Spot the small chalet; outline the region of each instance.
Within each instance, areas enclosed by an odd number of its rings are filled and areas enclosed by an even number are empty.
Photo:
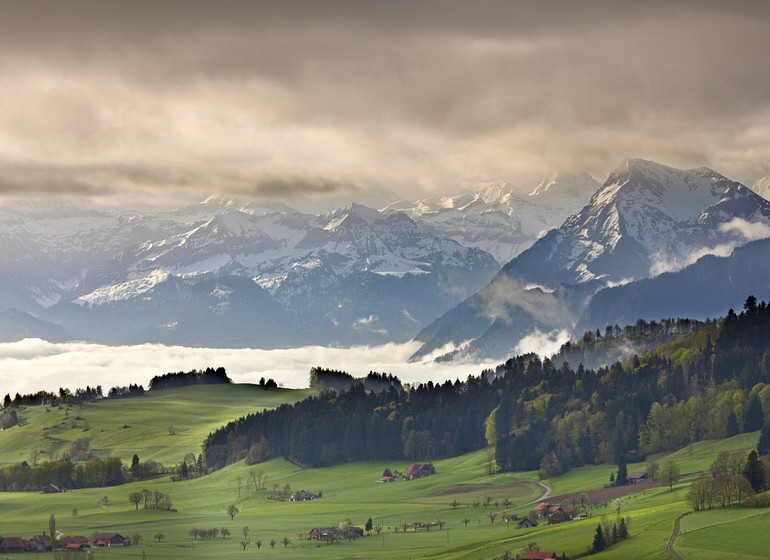
[[[65,491],[63,490],[54,484],[50,483],[44,487],[42,491],[43,494],[46,494],[61,493]]]
[[[521,560],[559,560],[555,552],[537,551],[524,551],[521,556]]]
[[[7,553],[21,553],[35,550],[34,546],[28,541],[20,537],[0,537],[0,552]]]
[[[70,550],[81,550],[90,546],[88,538],[84,536],[65,536],[58,539],[58,547]]]
[[[122,535],[115,533],[99,533],[94,537],[93,542],[93,547],[102,547],[123,546],[127,546],[127,540]]]
[[[504,514],[504,520],[505,522],[509,522],[518,521],[518,516],[515,514]]]
[[[309,533],[309,539],[312,540],[329,541],[333,540],[337,538],[338,532],[338,528],[334,527],[322,527],[320,528],[313,528]]]
[[[551,511],[547,517],[549,524],[556,524],[565,522],[569,521],[573,519],[573,513],[571,508],[567,508],[559,506],[553,511]]]
[[[573,516],[573,508],[570,507],[554,505],[547,502],[540,502],[535,508],[535,514],[540,518],[548,520],[549,524],[555,524],[571,520]]]
[[[414,464],[409,466],[405,471],[407,478],[412,479],[420,478],[431,475],[436,474],[436,469],[432,464],[428,463],[429,464]]]
[[[518,521],[516,525],[517,528],[522,529],[537,527],[538,526],[538,522],[528,517],[525,517]]]
[[[629,484],[637,484],[649,481],[648,473],[644,472],[633,472],[628,475],[627,479]]]
[[[289,499],[291,501],[308,501],[316,499],[319,497],[318,495],[307,491],[303,489],[298,491],[297,491],[292,494]]]
[[[42,552],[51,551],[52,549],[51,538],[47,535],[43,534],[41,535],[37,535],[31,538],[29,542],[31,543],[37,552]]]

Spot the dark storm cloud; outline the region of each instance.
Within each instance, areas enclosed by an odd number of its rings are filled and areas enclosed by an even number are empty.
[[[3,162],[105,167],[164,170],[165,183],[203,191],[213,183],[266,196],[356,193],[355,185],[383,184],[428,190],[547,172],[557,167],[587,169],[600,177],[627,156],[646,157],[681,166],[708,165],[742,180],[760,172],[770,158],[770,76],[765,54],[770,51],[770,5],[765,2],[520,1],[488,2],[4,2],[0,9],[0,176]]]

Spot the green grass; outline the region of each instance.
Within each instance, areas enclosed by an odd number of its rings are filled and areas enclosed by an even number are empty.
[[[399,559],[418,558],[483,560],[510,550],[516,553],[532,541],[543,549],[575,555],[589,548],[597,522],[616,519],[610,504],[591,510],[592,518],[519,531],[498,516],[493,524],[488,513],[502,511],[505,498],[511,501],[510,511],[526,515],[543,491],[534,472],[487,475],[488,453],[484,450],[434,463],[439,474],[420,480],[383,484],[378,481],[385,467],[403,470],[409,461],[367,462],[304,470],[280,458],[249,467],[241,462],[198,479],[174,483],[167,478],[104,489],[84,489],[62,494],[0,493],[0,534],[29,536],[47,529],[50,513],[56,514],[57,528],[67,534],[89,535],[95,531],[139,532],[145,539],[139,547],[95,551],[93,558],[177,558],[227,558],[256,557],[296,559]],[[30,452],[32,446],[58,438],[64,442],[86,435],[99,452],[129,460],[135,451],[142,458],[172,463],[188,452],[198,452],[201,440],[213,428],[248,411],[303,397],[303,392],[269,391],[237,386],[178,389],[125,401],[106,401],[70,408],[68,420],[77,414],[89,421],[88,432],[57,425],[64,417],[65,408],[31,407],[23,412],[29,424],[0,433],[0,463],[14,462]],[[684,500],[688,479],[678,482],[671,493],[667,488],[646,488],[624,498],[623,515],[631,518],[631,538],[594,557],[600,559],[663,559],[675,518],[688,510]],[[677,549],[690,558],[717,558],[734,549],[754,556],[757,547],[748,538],[770,519],[762,510],[730,510],[686,515]],[[698,443],[672,454],[685,473],[705,469],[721,449],[750,449],[757,441],[754,433],[722,441]],[[384,528],[381,533],[352,542],[319,545],[300,537],[313,527],[334,525],[348,519],[362,528],[369,516]],[[601,488],[615,465],[582,467],[546,481],[555,495]],[[126,498],[130,492],[145,488],[170,494],[178,512],[136,511]],[[274,484],[324,493],[321,499],[303,504],[268,500]],[[247,495],[243,486],[239,497],[238,478],[245,480],[252,468],[266,473],[268,490]],[[193,527],[228,527],[234,536],[213,541],[193,541],[188,532]],[[445,521],[444,530],[395,532],[395,527],[404,523]],[[240,544],[243,526],[249,526],[251,548],[244,553]],[[232,522],[224,511],[233,502],[242,510]],[[489,496],[499,505],[474,508],[473,503]],[[293,541],[288,547],[270,547],[269,540],[281,541],[285,535]],[[101,496],[109,497],[108,510],[97,506]],[[731,540],[720,538],[724,529],[737,536]],[[162,543],[152,540],[158,531],[166,535]],[[179,429],[175,436],[167,434],[171,423]],[[265,543],[258,552],[253,543],[259,538]],[[45,440],[39,435],[44,427],[51,431]],[[13,557],[28,560],[36,556],[20,554]],[[641,465],[629,465],[629,470],[641,470]]]
[[[211,431],[247,413],[274,407],[282,403],[299,401],[310,394],[309,390],[273,389],[266,391],[252,384],[194,386],[185,388],[149,391],[144,396],[124,399],[107,399],[75,405],[22,407],[18,413],[25,423],[0,432],[0,465],[30,461],[36,451],[40,461],[62,456],[74,439],[87,438],[94,454],[103,458],[111,455],[129,463],[136,452],[142,461],[152,460],[167,464],[179,462],[186,453],[198,454],[204,439]],[[169,429],[173,425],[176,434],[171,435]]]
[[[767,529],[770,525],[770,510],[762,509],[742,509],[730,508],[725,509],[700,512],[686,516],[682,522],[682,533],[677,542],[677,551],[686,557],[696,557],[708,560],[712,559],[739,558],[743,559],[766,558],[770,555],[770,533]]]

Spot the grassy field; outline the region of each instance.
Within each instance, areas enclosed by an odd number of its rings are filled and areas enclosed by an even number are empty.
[[[601,504],[590,510],[591,518],[558,525],[521,530],[503,521],[504,501],[511,501],[508,511],[525,516],[544,491],[534,472],[487,475],[487,451],[434,462],[438,474],[419,480],[383,484],[378,481],[385,467],[403,470],[408,462],[368,462],[317,469],[302,469],[280,458],[252,466],[239,463],[198,479],[174,483],[167,478],[110,488],[79,490],[62,494],[12,493],[0,494],[0,535],[30,537],[47,529],[50,513],[55,515],[59,532],[89,536],[96,531],[115,531],[127,535],[137,532],[144,538],[140,546],[93,551],[92,558],[233,558],[247,556],[294,559],[487,559],[509,550],[515,552],[534,541],[544,550],[573,555],[588,550],[597,522],[616,519],[611,504]],[[198,453],[201,440],[212,428],[246,412],[304,396],[300,391],[269,391],[239,386],[178,389],[142,398],[111,402],[105,401],[67,409],[30,408],[24,411],[27,425],[0,433],[0,463],[15,462],[31,453],[24,434],[31,434],[32,443],[50,442],[54,453],[74,437],[91,437],[94,450],[128,460],[136,452],[142,458],[172,463],[188,452]],[[630,517],[632,538],[595,557],[666,559],[665,547],[677,516],[689,510],[683,501],[690,479],[683,479],[669,492],[668,487],[640,487],[640,491],[624,497],[623,515]],[[686,515],[677,549],[687,558],[715,558],[736,547],[752,556],[760,545],[748,544],[749,536],[770,519],[759,510],[728,510],[708,519],[699,514]],[[747,434],[719,442],[703,442],[673,453],[684,473],[704,469],[722,449],[748,449],[756,444],[756,434]],[[600,489],[615,468],[612,464],[580,468],[543,482],[552,488],[552,495]],[[362,528],[369,516],[383,530],[359,540],[328,545],[310,541],[305,537],[312,527],[332,526],[347,520]],[[177,513],[137,509],[127,499],[129,493],[147,488],[171,494]],[[268,499],[274,485],[323,493],[323,497],[313,502],[295,503]],[[192,528],[228,527],[233,537],[208,541],[194,540],[189,533]],[[245,480],[252,469],[263,472],[267,479],[267,490],[246,493],[245,485],[239,489],[238,479]],[[443,529],[395,532],[402,523],[433,522],[444,521]],[[79,415],[88,425],[87,432],[60,423]],[[226,513],[229,504],[236,504],[240,511],[232,521]],[[248,550],[242,550],[243,528],[248,527]],[[722,528],[729,528],[733,541],[721,538]],[[476,501],[484,502],[489,496],[491,505],[474,507]],[[17,554],[12,558],[31,559],[35,554]],[[168,435],[169,424],[178,427],[176,435]],[[152,537],[159,532],[165,537],[159,542]],[[281,541],[286,537],[292,541],[285,548]],[[641,470],[641,465],[630,465],[629,470]],[[108,499],[106,506],[98,504],[105,495]]]
[[[213,430],[247,413],[274,407],[285,402],[296,402],[310,394],[310,390],[272,389],[266,391],[255,385],[239,384],[194,386],[185,388],[149,391],[142,397],[122,399],[108,399],[76,405],[20,407],[19,414],[25,424],[0,432],[0,465],[31,461],[34,451],[42,461],[60,456],[74,439],[87,438],[95,455],[102,457],[113,456],[129,463],[136,452],[142,461],[152,460],[167,464],[179,462],[186,453],[199,453],[203,439]],[[170,435],[171,426],[175,434]]]

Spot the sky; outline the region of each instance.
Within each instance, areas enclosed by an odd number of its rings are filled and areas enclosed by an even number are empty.
[[[640,157],[679,167],[708,166],[731,178],[748,183],[770,172],[770,1],[472,1],[198,1],[71,1],[7,0],[0,3],[0,197],[90,198],[108,203],[160,206],[199,201],[211,194],[322,204],[345,199],[378,205],[394,199],[453,194],[501,180],[527,189],[555,170],[588,171],[600,181],[626,157]]]

